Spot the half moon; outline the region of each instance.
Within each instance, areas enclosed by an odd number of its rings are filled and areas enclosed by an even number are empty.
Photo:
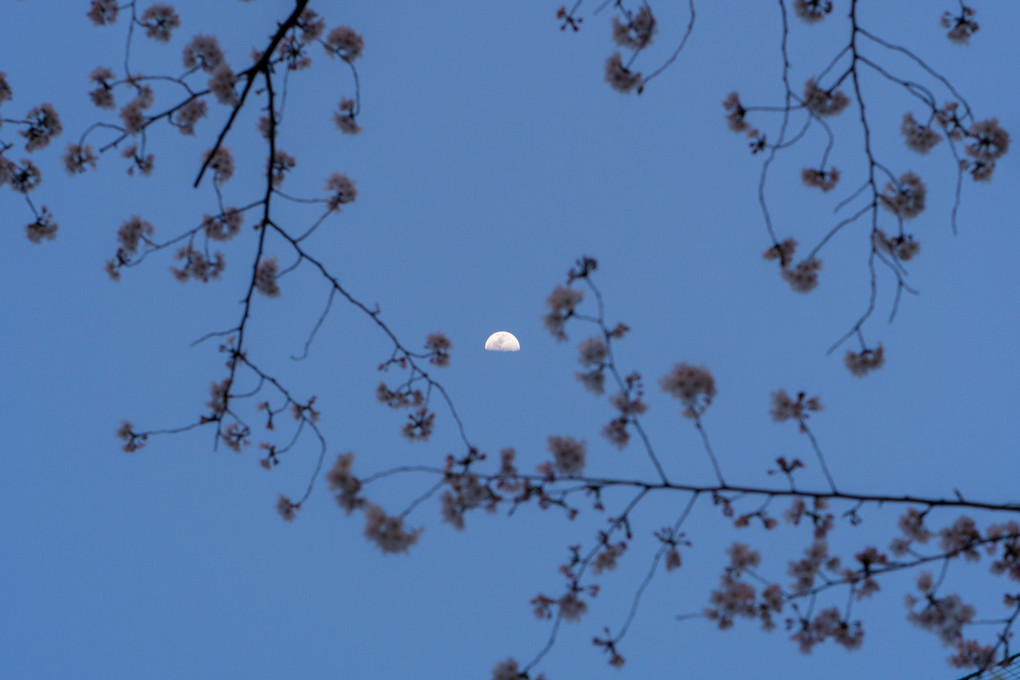
[[[484,345],[484,349],[488,351],[509,352],[515,352],[520,350],[520,345],[518,339],[512,334],[506,331],[497,331],[489,336]]]

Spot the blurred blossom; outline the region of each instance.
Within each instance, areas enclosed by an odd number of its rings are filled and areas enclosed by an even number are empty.
[[[330,56],[337,56],[346,61],[353,62],[360,56],[364,48],[364,39],[352,29],[346,26],[341,26],[331,30],[325,40],[325,47]]]
[[[118,15],[119,9],[117,0],[92,0],[87,16],[95,25],[104,25],[114,23]]]
[[[640,85],[642,81],[642,77],[640,73],[634,73],[624,66],[622,59],[619,53],[615,53],[608,58],[605,68],[605,79],[613,89],[623,93],[628,93]]]
[[[680,400],[685,407],[684,415],[691,418],[699,417],[712,402],[716,394],[714,378],[705,366],[695,366],[685,363],[677,363],[671,371],[660,379],[660,386],[663,391]]]
[[[849,105],[849,99],[840,91],[833,93],[817,86],[813,78],[806,81],[803,99],[805,107],[819,116],[828,116],[835,115],[843,111]]]
[[[173,29],[180,27],[180,18],[172,6],[161,3],[156,3],[147,8],[140,17],[140,22],[146,29],[147,36],[160,42],[169,42]]]
[[[852,351],[848,351],[844,358],[844,364],[853,375],[857,377],[862,377],[884,365],[884,350],[880,343],[875,350],[865,349],[856,353]]]
[[[211,73],[224,62],[224,55],[215,36],[200,34],[193,37],[185,47],[182,54],[183,66],[188,70],[199,69]]]

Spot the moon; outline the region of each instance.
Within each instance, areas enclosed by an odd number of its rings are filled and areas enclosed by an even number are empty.
[[[484,345],[484,349],[488,351],[507,352],[515,352],[520,350],[520,344],[517,338],[512,334],[506,331],[497,331],[489,336]]]

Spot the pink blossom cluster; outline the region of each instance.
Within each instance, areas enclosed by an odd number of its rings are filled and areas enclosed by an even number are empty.
[[[625,447],[629,440],[630,435],[627,429],[628,425],[636,421],[634,417],[647,411],[647,404],[642,400],[643,394],[640,388],[639,377],[636,373],[627,377],[627,390],[618,392],[610,398],[610,403],[619,415],[611,420],[602,430],[602,434],[613,444],[621,449]]]
[[[1002,157],[1008,150],[1010,143],[1009,133],[999,125],[996,118],[975,122],[966,135],[972,140],[966,149],[967,153],[976,160],[986,162],[993,162]]]
[[[336,493],[336,499],[341,508],[345,510],[348,515],[365,504],[366,500],[358,496],[362,486],[361,482],[351,471],[355,454],[348,452],[339,454],[333,466],[326,474],[326,479],[330,489]]]
[[[132,423],[128,421],[123,421],[116,433],[117,437],[123,441],[122,450],[128,453],[132,453],[144,447],[147,436],[144,434],[139,434],[134,432]]]
[[[236,453],[240,453],[243,447],[248,446],[250,443],[247,438],[250,433],[250,428],[237,422],[233,422],[220,432],[220,439],[229,448]],[[300,505],[293,505],[292,508],[296,510]]]
[[[806,293],[811,291],[818,287],[818,274],[822,267],[821,261],[815,257],[811,257],[803,260],[793,267],[781,268],[781,276],[791,287],[795,292]]]
[[[33,108],[26,114],[27,126],[18,133],[27,140],[25,150],[31,152],[46,147],[52,139],[60,134],[63,128],[58,114],[51,104],[46,103]]]
[[[402,435],[411,441],[427,441],[431,435],[434,428],[435,420],[435,413],[430,411],[426,406],[420,406],[408,415],[408,422],[402,427],[401,431]]]
[[[802,171],[802,180],[806,186],[817,188],[826,193],[836,186],[840,177],[840,171],[834,167],[827,170],[822,169],[804,168]]]
[[[748,130],[749,126],[745,119],[747,112],[746,108],[741,104],[738,93],[733,90],[726,98],[723,102],[723,106],[727,113],[726,117],[728,126],[733,132],[744,132]],[[757,130],[756,132],[752,136],[757,136]]]
[[[726,113],[727,126],[734,132],[742,133],[752,140],[750,144],[753,154],[765,149],[766,139],[757,128],[752,127],[746,120],[748,109],[742,105],[738,93],[733,90],[722,103]]]
[[[844,364],[853,376],[862,377],[884,365],[884,351],[883,347],[880,343],[875,349],[863,349],[859,352],[854,352],[849,349],[844,357]]]
[[[357,190],[353,181],[348,178],[346,174],[338,173],[334,173],[327,179],[326,188],[330,195],[327,200],[327,205],[331,211],[338,211],[340,206],[354,201],[357,196]]]
[[[365,537],[375,544],[385,553],[406,553],[410,547],[416,543],[423,529],[419,528],[409,531],[404,528],[404,522],[402,516],[388,516],[380,506],[373,504],[367,504],[364,512],[366,521],[364,532]]]
[[[628,67],[624,65],[621,55],[618,52],[611,55],[607,60],[605,66],[605,81],[615,90],[622,93],[628,93],[636,89],[640,92],[642,80],[641,73],[631,71]]]
[[[588,609],[587,603],[582,600],[578,590],[572,589],[559,598],[557,602],[560,614],[565,621],[572,622],[578,622]]]
[[[500,456],[500,469],[498,475],[499,480],[497,484],[502,489],[513,489],[519,486],[516,479],[518,471],[514,463],[515,455],[515,450],[511,447],[501,449]]]
[[[682,558],[679,549],[679,545],[690,546],[691,542],[684,539],[685,534],[676,530],[672,527],[666,527],[661,530],[654,532],[654,536],[662,543],[665,550],[665,567],[667,572],[680,568],[682,564]]]
[[[136,96],[123,107],[119,114],[126,133],[130,135],[138,135],[150,121],[144,112],[154,104],[154,92],[149,86],[136,83],[132,83],[136,90]]]
[[[33,221],[26,226],[26,235],[29,241],[36,244],[40,243],[44,240],[54,240],[58,230],[58,226],[46,205],[42,205]]]
[[[999,125],[996,118],[976,122],[968,127],[966,121],[967,115],[960,116],[958,102],[949,102],[934,113],[939,123],[946,131],[949,138],[955,140],[969,140],[965,147],[965,151],[971,160],[963,159],[959,162],[962,169],[967,170],[975,181],[989,181],[993,175],[997,160],[1008,151],[1010,140],[1008,132]]]
[[[575,373],[576,378],[580,381],[586,390],[596,395],[600,395],[604,393],[605,377],[605,373],[602,367],[587,371]]]
[[[477,475],[470,473],[448,474],[445,481],[450,488],[441,495],[441,512],[443,520],[451,524],[458,529],[464,529],[464,514],[468,511],[479,507],[485,504],[489,511],[495,511],[500,497],[496,494],[485,484],[480,481]]]
[[[909,610],[908,620],[922,629],[935,633],[946,647],[963,641],[962,628],[973,620],[976,610],[972,605],[964,603],[957,594],[951,594],[945,597],[939,598],[934,595],[934,587],[931,574],[924,570],[917,576],[917,586],[924,596],[924,606],[916,612],[914,608],[918,603],[918,599],[910,594],[906,599]]]
[[[280,493],[276,505],[276,510],[285,521],[292,522],[296,519],[298,510],[300,509],[300,503],[294,503],[291,499]]]
[[[424,402],[424,394],[419,390],[413,389],[408,385],[402,387],[395,390],[389,389],[385,383],[381,382],[376,389],[376,397],[378,401],[387,405],[395,409],[399,409],[414,406],[421,406]]]
[[[182,54],[182,60],[185,68],[191,70],[202,70],[208,73],[214,72],[225,60],[225,56],[219,45],[217,38],[212,35],[196,34],[184,48]]]
[[[107,25],[115,22],[119,11],[118,0],[91,0],[89,11],[87,12],[87,16],[95,25]]]
[[[316,398],[314,395],[304,404],[291,400],[289,405],[289,409],[293,418],[298,421],[304,421],[308,423],[314,423],[318,422],[321,415],[320,411],[314,408]]]
[[[974,668],[989,669],[993,664],[996,651],[996,645],[983,645],[974,640],[963,640],[955,645],[956,652],[947,659],[952,666],[959,668]]]
[[[875,228],[872,238],[873,245],[877,251],[887,254],[903,262],[911,260],[919,253],[921,245],[912,234],[901,234],[893,237],[887,236],[881,228]]]
[[[96,168],[97,158],[92,145],[80,145],[72,143],[67,146],[63,156],[63,160],[65,168],[69,175],[84,173],[87,167]]]
[[[307,41],[303,31],[300,35],[296,31],[292,31],[290,35],[286,36],[282,39],[277,47],[276,55],[281,60],[287,64],[287,69],[291,71],[303,70],[309,68],[312,62],[310,57],[305,49]],[[324,22],[321,22],[321,26],[324,30]]]
[[[362,54],[364,47],[364,39],[348,26],[340,26],[331,30],[323,43],[326,50],[331,56],[336,56],[348,62],[353,62]]]
[[[331,490],[337,493],[336,499],[341,508],[348,514],[360,509],[364,512],[365,520],[363,535],[385,553],[406,553],[418,540],[424,529],[420,528],[409,530],[405,528],[403,514],[398,516],[390,516],[378,505],[370,502],[359,495],[363,487],[362,483],[352,472],[354,453],[339,454],[333,466],[325,475]],[[282,494],[276,508],[284,519],[290,521],[294,519],[294,511],[300,509],[300,504],[292,503]]]
[[[586,390],[599,396],[604,392],[605,382],[605,372],[609,365],[609,351],[608,344],[600,338],[592,337],[581,343],[578,348],[579,355],[578,359],[580,364],[588,370],[578,372],[574,375],[584,386]],[[620,323],[606,334],[608,338],[621,338],[630,329],[624,324]]]
[[[130,263],[131,259],[137,252],[141,244],[153,245],[149,238],[154,232],[153,226],[147,221],[136,215],[125,221],[119,229],[117,235],[119,245],[114,259],[107,261],[105,265],[105,270],[112,280],[116,281],[120,279],[119,269]]]
[[[325,30],[325,20],[320,17],[316,11],[306,8],[297,19],[297,27],[301,32],[301,37],[304,42],[312,42],[318,40]]]
[[[699,418],[711,404],[716,394],[716,388],[714,378],[707,368],[703,366],[696,366],[686,363],[677,363],[672,370],[660,379],[659,383],[662,391],[680,400],[684,408],[683,413],[687,418]]]
[[[942,141],[942,137],[932,129],[930,123],[923,125],[916,121],[912,113],[908,112],[904,117],[901,126],[901,132],[906,141],[906,145],[911,149],[922,154],[926,154],[940,142]]]
[[[154,154],[145,155],[139,149],[137,144],[130,144],[122,151],[121,156],[132,161],[132,165],[127,171],[127,175],[133,175],[137,168],[142,176],[149,176],[154,168]]]
[[[593,561],[591,563],[593,573],[597,575],[607,571],[615,570],[619,558],[623,555],[627,548],[627,544],[624,540],[614,543],[610,542],[608,533],[600,530],[599,535],[599,539],[601,546]]]
[[[1001,556],[992,562],[991,569],[992,573],[998,575],[1005,574],[1011,580],[1020,582],[1020,525],[1015,521],[1009,521],[1005,523],[992,525],[985,532],[986,538],[989,542],[988,552],[993,555],[997,552],[996,543],[1001,546]],[[1020,606],[1020,601],[1012,603]]]
[[[974,9],[961,3],[960,14],[954,15],[950,12],[944,12],[941,18],[940,22],[943,27],[949,29],[947,36],[951,42],[961,45],[968,45],[970,39],[979,29],[979,25],[973,18],[976,13]]]
[[[29,159],[22,159],[18,165],[4,157],[3,153],[13,145],[0,141],[0,186],[8,184],[13,192],[26,194],[26,199],[35,219],[24,227],[26,236],[30,242],[38,244],[45,240],[54,240],[59,228],[46,204],[37,209],[27,195],[41,183],[42,173]],[[32,108],[27,112],[25,120],[6,120],[21,126],[19,134],[27,140],[25,150],[30,153],[46,147],[53,138],[62,132],[62,125],[58,114],[51,104],[46,103]],[[0,104],[13,98],[13,92],[4,72],[0,72]],[[80,148],[82,163],[96,162],[91,147]],[[65,153],[65,168],[69,158]],[[0,116],[0,125],[5,120]]]
[[[180,19],[173,6],[162,3],[155,3],[146,9],[139,18],[140,24],[145,27],[147,36],[159,42],[168,42],[172,36],[172,31],[180,26]]]
[[[89,93],[94,105],[100,108],[111,109],[115,107],[115,103],[113,95],[113,91],[115,75],[113,71],[106,67],[96,67],[89,76],[89,80],[93,82],[98,86]]]
[[[549,310],[542,318],[544,325],[556,339],[562,341],[568,339],[564,330],[565,322],[575,314],[575,308],[583,300],[583,292],[566,286],[557,286],[547,299],[546,305]]]
[[[627,20],[622,22],[617,16],[612,19],[612,31],[613,41],[621,47],[636,50],[643,49],[651,44],[653,36],[657,31],[657,22],[649,6],[644,4],[635,14],[626,10]]]
[[[862,567],[858,570],[846,568],[842,571],[842,578],[852,585],[857,600],[864,600],[880,590],[878,582],[873,578],[876,566],[886,565],[889,557],[875,548],[870,546],[854,555]]]
[[[838,556],[828,556],[828,545],[826,539],[816,539],[805,550],[803,558],[789,561],[787,572],[794,580],[791,591],[796,594],[806,593],[814,586],[816,578],[822,573],[823,568],[834,572],[838,570],[840,562]]]
[[[356,101],[346,97],[341,99],[338,106],[338,110],[334,114],[334,121],[338,129],[345,134],[357,134],[361,132],[362,128],[356,121]]]
[[[581,343],[578,348],[579,354],[578,360],[581,365],[585,367],[592,367],[601,368],[604,364],[607,358],[608,352],[606,345],[602,339],[597,337],[592,337]]]
[[[228,106],[235,106],[239,100],[235,88],[236,76],[228,64],[223,63],[213,72],[208,81],[209,88],[219,103]]]
[[[210,390],[210,400],[205,404],[210,408],[212,415],[209,420],[218,420],[228,411],[230,396],[229,392],[231,385],[231,381],[229,377],[221,381],[211,383]]]
[[[586,445],[584,441],[578,441],[568,436],[549,436],[547,448],[553,455],[553,464],[560,473],[566,475],[578,475],[583,472],[586,454]]]
[[[814,497],[812,508],[809,509],[803,498],[798,497],[793,500],[790,505],[784,512],[783,516],[785,521],[796,526],[806,517],[810,519],[814,527],[813,535],[816,540],[824,539],[833,526],[834,518],[832,513],[828,511],[828,501],[823,497]],[[797,467],[795,462],[791,467]]]
[[[154,228],[149,222],[136,215],[124,222],[116,234],[120,245],[117,252],[118,261],[125,262],[138,251],[139,246],[143,241],[147,244],[151,243],[148,238],[154,233]]]
[[[716,622],[721,631],[732,627],[736,618],[759,619],[764,629],[771,630],[775,627],[774,615],[782,611],[783,605],[783,596],[781,588],[776,584],[771,584],[762,591],[760,602],[756,589],[750,584],[739,579],[740,571],[731,566],[725,569],[720,579],[720,587],[710,592],[710,605],[703,612],[708,619]],[[738,561],[747,567],[758,562],[757,553],[753,551],[739,551],[740,557]],[[730,552],[732,562],[733,552],[732,547]]]
[[[979,560],[979,555],[977,548],[982,541],[981,533],[973,519],[966,516],[960,516],[952,525],[945,527],[938,532],[940,548],[948,554],[953,555],[961,554],[968,560]]]
[[[206,236],[212,240],[223,242],[230,240],[240,233],[243,217],[240,211],[232,207],[226,207],[223,212],[215,216],[204,215],[201,226]]]
[[[617,4],[624,18],[616,17],[612,19],[612,38],[615,44],[626,49],[634,50],[634,54],[625,63],[623,58],[619,52],[615,52],[606,60],[604,76],[607,83],[615,90],[622,93],[628,93],[635,90],[638,94],[642,93],[644,80],[641,73],[632,70],[631,66],[637,53],[649,46],[658,28],[656,19],[650,7],[646,3],[635,13]],[[564,28],[569,21],[577,31],[579,21],[567,16],[565,11],[562,7],[557,16],[565,19]]]
[[[788,238],[783,241],[775,244],[763,253],[763,258],[767,260],[779,260],[781,277],[789,284],[794,291],[804,293],[814,290],[818,285],[818,274],[822,267],[821,260],[813,256],[801,261],[795,266],[791,267],[797,244],[796,240]]]
[[[213,180],[215,184],[221,185],[228,181],[233,175],[235,168],[233,156],[229,148],[221,146],[212,151],[207,151],[203,156],[203,160],[208,162],[208,166],[214,173]]]
[[[815,79],[811,78],[805,84],[803,99],[805,107],[816,115],[824,117],[839,114],[849,105],[849,98],[840,91],[833,92],[822,88],[817,85]]]
[[[788,238],[780,243],[777,243],[763,253],[763,258],[767,260],[778,260],[782,269],[784,269],[792,263],[792,259],[797,247],[797,241],[791,238]]]
[[[790,638],[799,643],[800,649],[803,653],[809,653],[815,645],[819,644],[830,638],[850,651],[859,648],[863,642],[863,630],[859,621],[851,622],[843,618],[837,606],[821,610],[813,619],[804,618],[800,620],[801,628]]]
[[[991,177],[996,165],[996,161],[1008,151],[1010,140],[1008,132],[999,125],[997,119],[992,119],[976,122],[965,134],[971,141],[965,148],[966,153],[974,160],[968,162],[964,161],[962,165],[964,169],[969,169],[973,179],[980,181],[988,181]]]
[[[425,346],[429,353],[429,363],[441,367],[449,366],[450,361],[450,354],[449,352],[452,347],[452,343],[444,333],[440,332],[435,332],[428,335],[426,339]]]
[[[296,159],[281,149],[275,149],[273,157],[269,169],[271,177],[271,183],[273,187],[277,187],[281,186],[287,173],[296,166]]]
[[[884,191],[879,197],[881,204],[888,210],[904,220],[912,219],[922,212],[925,207],[927,190],[925,185],[915,173],[909,171],[900,176],[899,181],[887,183]]]
[[[588,370],[576,373],[578,380],[582,382],[586,390],[598,395],[603,393],[605,376],[604,370],[608,356],[608,349],[604,341],[597,337],[592,337],[581,343],[578,348],[578,360],[581,365]]]
[[[806,397],[806,392],[799,392],[795,401],[790,397],[785,390],[780,389],[772,393],[770,415],[775,422],[782,422],[788,420],[802,421],[808,417],[810,412],[820,412],[823,408],[818,396]]]
[[[217,279],[225,268],[225,261],[221,252],[216,252],[210,259],[205,252],[197,249],[190,243],[177,249],[174,258],[184,264],[177,267],[171,267],[170,270],[175,279],[183,283],[191,279],[197,280],[206,283],[213,279]]]
[[[747,544],[741,543],[733,543],[726,551],[730,559],[730,564],[729,568],[734,576],[740,576],[743,572],[759,566],[761,559],[760,553],[752,548]]]
[[[263,258],[256,267],[254,284],[256,289],[262,294],[268,297],[277,297],[281,294],[277,279],[278,275],[278,262],[276,257]]]

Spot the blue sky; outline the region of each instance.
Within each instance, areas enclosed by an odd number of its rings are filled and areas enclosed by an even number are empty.
[[[880,270],[878,309],[866,332],[886,350],[887,366],[860,381],[826,350],[867,306],[866,226],[842,231],[825,250],[820,288],[807,295],[794,294],[760,253],[770,245],[755,196],[761,161],[725,125],[721,101],[735,88],[747,103],[779,103],[779,12],[772,2],[734,8],[701,2],[695,32],[681,58],[639,97],[616,94],[603,82],[603,62],[613,49],[607,17],[589,17],[578,34],[559,32],[553,3],[473,3],[456,0],[439,5],[390,1],[317,8],[331,27],[346,23],[363,35],[361,135],[340,136],[329,113],[352,88],[349,72],[316,51],[313,71],[291,77],[280,145],[299,160],[284,188],[316,197],[330,172],[347,172],[357,183],[359,199],[323,225],[309,243],[354,295],[371,305],[411,347],[439,329],[454,341],[452,365],[441,374],[473,442],[491,454],[513,445],[525,470],[544,460],[547,435],[585,438],[593,470],[652,479],[655,473],[633,445],[621,454],[598,436],[613,411],[574,380],[580,329],[559,344],[541,326],[544,300],[577,256],[596,256],[609,319],[634,329],[616,348],[620,369],[644,374],[651,407],[644,422],[672,475],[695,482],[713,479],[697,433],[656,383],[679,360],[709,366],[720,391],[704,420],[728,480],[760,485],[778,455],[812,459],[804,437],[768,418],[769,393],[778,388],[819,394],[827,410],[811,419],[837,483],[850,490],[1016,500],[1018,346],[1014,155],[1007,155],[989,186],[965,182],[957,237],[949,227],[954,163],[944,143],[925,158],[906,151],[897,129],[910,101],[874,77],[863,82],[884,162],[897,171],[915,170],[929,183],[929,209],[910,225],[923,244],[908,280],[921,294],[904,298],[894,325],[886,324],[894,282]],[[361,537],[362,522],[339,511],[322,482],[292,525],[274,512],[277,493],[299,497],[315,467],[317,448],[308,440],[271,473],[259,468],[257,451],[214,450],[209,429],[155,439],[133,456],[122,453],[113,432],[124,418],[145,429],[184,425],[204,412],[209,383],[224,376],[214,342],[190,347],[196,337],[235,324],[252,242],[226,243],[227,270],[219,282],[178,284],[159,253],[115,284],[102,272],[124,218],[140,213],[165,237],[191,227],[216,204],[210,187],[190,188],[200,157],[224,117],[215,105],[193,140],[163,127],[149,138],[157,169],[151,178],[126,177],[119,156],[102,157],[98,171],[70,179],[60,170],[59,154],[98,114],[87,102],[87,75],[98,65],[120,65],[125,26],[93,28],[80,10],[52,0],[5,7],[0,59],[16,98],[0,108],[5,119],[47,100],[62,114],[64,135],[36,156],[46,175],[36,200],[49,206],[61,225],[57,240],[34,246],[22,236],[27,208],[9,189],[0,193],[8,284],[0,288],[7,452],[1,481],[0,668],[9,678],[128,677],[488,678],[494,664],[510,655],[527,662],[544,645],[549,625],[536,621],[527,602],[539,592],[558,596],[567,545],[590,542],[605,518],[587,511],[574,521],[526,506],[513,516],[469,514],[464,533],[441,523],[436,501],[419,506],[408,521],[426,530],[409,555],[383,555]],[[605,624],[618,629],[657,546],[650,533],[673,521],[684,499],[661,497],[641,507],[632,547],[580,624],[565,624],[541,667],[551,678],[782,677],[956,677],[937,638],[906,622],[907,576],[889,578],[879,595],[854,609],[866,624],[865,647],[853,654],[827,643],[804,657],[782,631],[766,634],[750,621],[720,633],[709,622],[673,619],[704,607],[734,539],[762,550],[762,573],[785,582],[785,564],[810,541],[802,529],[736,531],[705,503],[685,525],[693,543],[679,572],[656,574],[621,650],[628,664],[618,672],[590,642]],[[311,273],[300,269],[282,280],[280,299],[256,298],[249,352],[300,395],[316,395],[329,455],[353,450],[358,474],[414,463],[438,464],[461,444],[445,412],[429,444],[409,444],[398,435],[403,416],[375,403],[376,366],[389,356],[388,340],[362,314],[337,300],[306,361],[294,362],[330,291]],[[872,31],[912,47],[958,86],[978,112],[1018,132],[1016,6],[979,4],[980,31],[967,49],[951,45],[937,22],[943,6],[905,1],[860,9]],[[815,159],[826,140],[816,131],[776,164],[768,192],[778,233],[811,244],[832,225],[832,207],[864,173],[852,110],[833,122],[845,185],[821,199],[799,182],[800,168]],[[182,45],[194,34],[215,32],[235,65],[265,39],[290,3],[178,3],[183,24],[169,46],[139,40],[131,61],[145,73],[177,72]],[[843,0],[822,26],[790,25],[795,84],[821,69],[845,34]],[[239,172],[224,188],[228,204],[251,200],[261,166],[254,111],[244,113],[230,137]],[[847,557],[870,541],[886,547],[897,513],[869,507],[862,528],[839,527],[831,546]],[[989,617],[999,617],[1001,591],[983,565],[951,568],[950,576]],[[687,23],[686,6],[656,8],[661,26],[649,61],[665,58]],[[371,496],[394,511],[433,482],[407,475],[377,487]],[[486,336],[500,328],[516,333],[523,351],[501,355],[481,351]],[[315,218],[298,206],[282,214],[297,226]],[[802,482],[824,488],[814,464]],[[0,139],[16,142],[12,124],[3,124]]]

